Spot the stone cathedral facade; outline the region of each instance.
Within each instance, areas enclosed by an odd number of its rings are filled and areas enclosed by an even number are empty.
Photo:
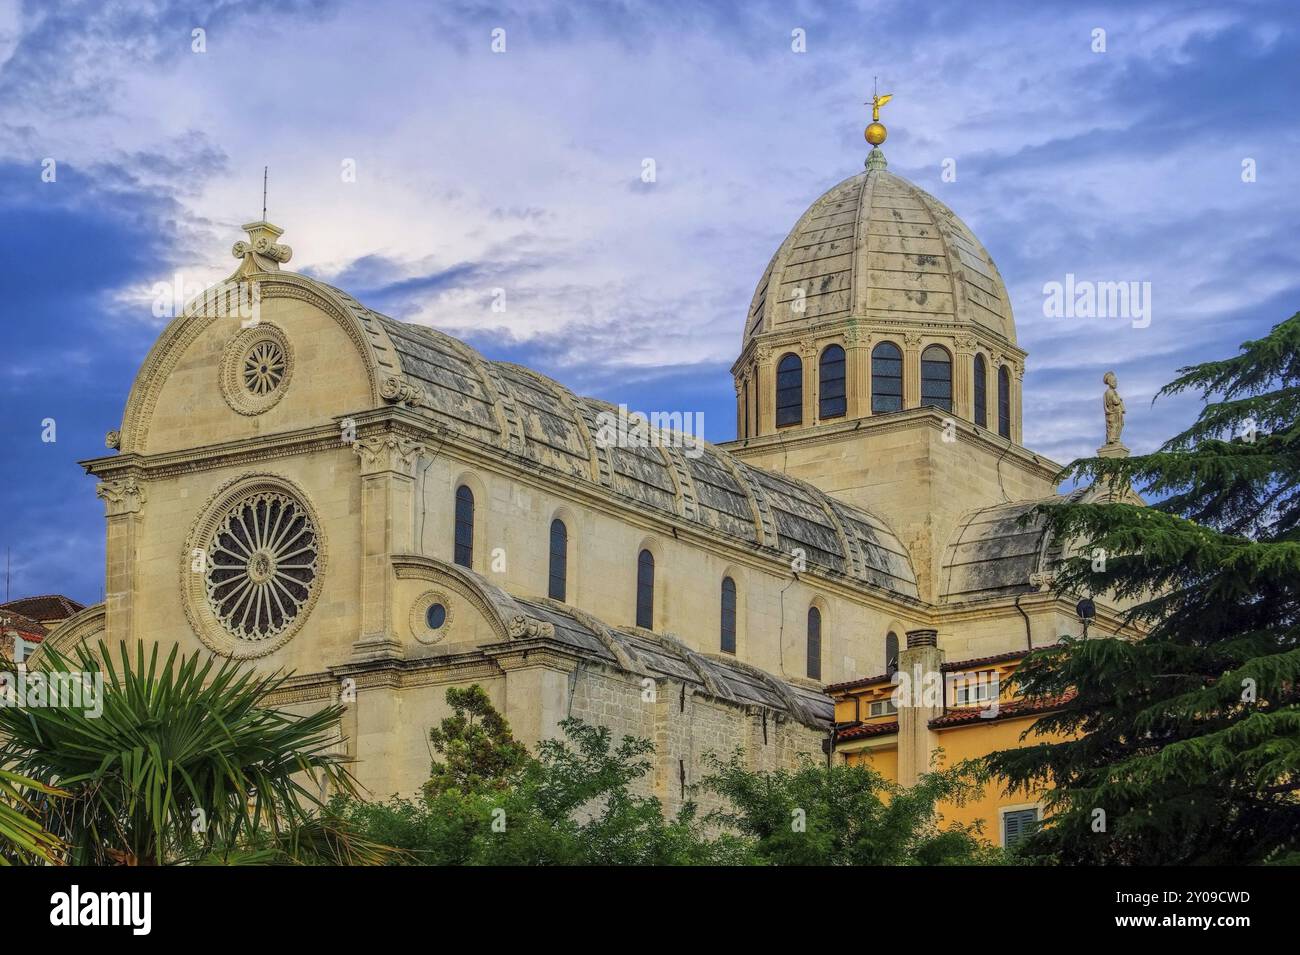
[[[701,776],[703,754],[741,748],[752,767],[791,766],[802,752],[824,759],[835,717],[825,686],[889,670],[916,647],[974,659],[1044,645],[1080,628],[1072,607],[1049,588],[1060,546],[1017,520],[1035,502],[1053,497],[1056,465],[1021,444],[1023,362],[1006,288],[985,248],[945,204],[888,171],[877,150],[865,171],[831,188],[798,220],[763,272],[747,315],[737,315],[737,439],[720,447],[642,428],[608,441],[603,428],[615,409],[517,364],[492,361],[450,335],[380,315],[341,290],[284,268],[291,255],[276,226],[256,221],[234,249],[238,270],[172,321],[143,361],[107,455],[85,463],[106,506],[106,600],[61,625],[46,645],[98,640],[178,644],[293,672],[281,704],[300,711],[342,699],[345,739],[359,780],[375,794],[413,793],[428,776],[428,730],[446,715],[445,688],[481,683],[525,742],[554,736],[569,715],[653,740],[657,749],[651,789],[673,808]],[[925,768],[924,735],[897,742],[900,780]],[[1113,608],[1099,604],[1101,620],[1117,627]]]

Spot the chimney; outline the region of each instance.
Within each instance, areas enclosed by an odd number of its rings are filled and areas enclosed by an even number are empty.
[[[937,746],[937,734],[929,728],[929,721],[943,714],[945,686],[942,669],[944,655],[938,647],[937,631],[932,628],[906,631],[906,648],[899,654],[899,672],[895,678],[900,684],[905,680],[907,693],[898,693],[898,782],[904,786],[914,785],[920,776],[929,770],[931,754]]]

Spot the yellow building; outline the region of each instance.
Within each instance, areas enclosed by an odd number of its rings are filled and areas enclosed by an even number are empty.
[[[947,661],[931,642],[934,632],[921,630],[907,634],[908,648],[899,654],[897,671],[850,681],[826,687],[835,702],[835,751],[848,765],[868,765],[893,782],[899,781],[900,746],[914,748],[913,766],[929,759],[936,768],[954,766],[997,750],[1019,747],[1033,722],[1053,707],[1016,701],[1008,680],[1026,653],[1018,650],[981,658]],[[969,824],[981,821],[984,833],[995,845],[1010,847],[1042,819],[1041,793],[1033,791],[1006,793],[998,782],[983,784],[981,795],[962,804],[940,807],[944,820]],[[925,668],[938,661],[937,676],[928,699],[923,685],[919,698],[915,688],[924,681]],[[1057,737],[1030,735],[1028,743],[1048,741]]]
[[[254,221],[234,248],[237,271],[175,317],[143,360],[106,456],[84,463],[106,505],[106,602],[83,610],[49,636],[47,646],[97,639],[173,643],[295,673],[282,703],[301,710],[343,702],[343,732],[361,782],[378,794],[415,791],[428,775],[428,730],[446,715],[445,689],[479,682],[527,743],[555,736],[569,715],[654,741],[657,755],[647,787],[674,808],[701,776],[705,754],[742,748],[751,768],[791,766],[802,752],[821,758],[836,708],[823,687],[884,669],[895,639],[923,631],[952,660],[995,656],[1053,642],[1079,627],[1072,605],[1051,592],[1052,569],[1063,548],[1017,518],[1054,494],[1055,464],[1021,445],[1023,363],[1006,288],[986,250],[945,204],[888,171],[877,149],[864,170],[830,189],[798,220],[762,275],[747,315],[735,316],[743,344],[734,368],[738,438],[720,447],[633,417],[518,365],[490,360],[451,336],[374,312],[342,290],[284,268],[292,254],[275,225]],[[922,747],[946,731],[924,726],[913,745],[896,744],[896,778],[907,783],[929,762]],[[1098,615],[1116,629],[1115,611],[1101,603]]]

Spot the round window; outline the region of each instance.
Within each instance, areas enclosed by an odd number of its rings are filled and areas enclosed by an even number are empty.
[[[268,395],[276,389],[282,381],[287,367],[287,358],[279,343],[270,339],[256,342],[244,358],[243,375],[244,387],[254,396],[260,397]]]
[[[278,328],[266,322],[261,322],[237,333],[226,345],[220,376],[222,394],[233,410],[245,415],[261,414],[276,405],[287,390],[294,366],[294,357],[287,336]]]
[[[240,640],[261,641],[273,637],[292,625],[312,597],[318,574],[319,541],[316,528],[305,508],[290,496],[276,491],[260,491],[233,503],[218,523],[207,545],[205,587],[209,608],[225,630]]]
[[[426,622],[430,630],[438,630],[442,628],[446,622],[447,616],[447,612],[445,606],[440,603],[432,603],[426,612]]]

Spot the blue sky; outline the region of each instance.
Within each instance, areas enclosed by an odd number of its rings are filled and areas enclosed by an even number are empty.
[[[1148,451],[1196,414],[1196,400],[1150,401],[1180,365],[1226,354],[1300,308],[1297,102],[1300,98],[1300,22],[1291,3],[1006,2],[469,4],[371,3],[0,3],[0,246],[4,249],[0,431],[7,463],[0,491],[0,548],[11,550],[13,596],[56,591],[97,602],[103,582],[103,509],[77,460],[104,454],[103,432],[117,426],[133,376],[164,323],[150,309],[155,282],[210,283],[229,273],[239,224],[259,215],[262,166],[271,166],[269,213],[295,251],[292,267],[329,280],[392,316],[445,328],[494,357],[523,361],[583,392],[646,410],[703,410],[710,439],[734,436],[734,395],[729,375],[748,301],[769,257],[801,212],[824,190],[862,168],[862,131],[873,74],[896,99],[887,107],[889,168],[939,196],[967,222],[993,255],[1011,292],[1021,345],[1030,351],[1025,386],[1025,444],[1063,462],[1100,444],[1100,374],[1114,367],[1129,407],[1126,443]],[[1071,273],[1083,280],[1151,282],[1152,323],[1044,317],[1042,287]],[[506,288],[506,312],[492,312],[492,288]],[[644,159],[655,160],[656,182],[641,182]],[[956,160],[956,181],[941,179],[944,160]],[[505,53],[491,50],[495,29],[505,30]],[[792,50],[793,30],[804,30],[806,53]],[[41,180],[44,160],[55,160],[55,182]],[[1242,182],[1245,159],[1255,160],[1256,181]],[[44,419],[54,419],[56,441],[42,441]],[[192,50],[194,29],[205,30],[206,51]]]

